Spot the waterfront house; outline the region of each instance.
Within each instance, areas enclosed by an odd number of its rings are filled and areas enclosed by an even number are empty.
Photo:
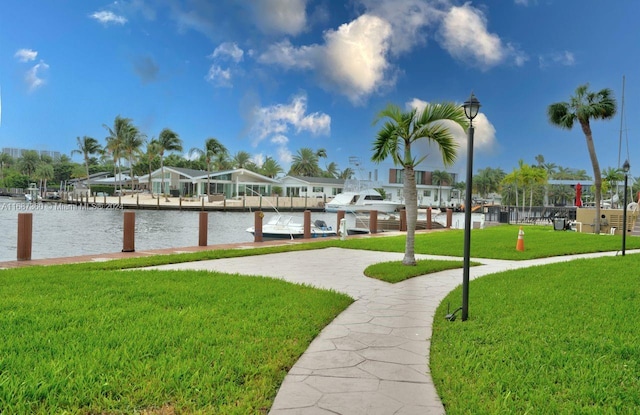
[[[415,172],[418,203],[419,206],[449,206],[457,204],[460,197],[457,190],[451,186],[457,181],[457,174],[453,173],[449,173],[452,178],[452,183],[443,183],[439,185],[433,184],[432,171],[426,171],[416,170]],[[403,185],[404,187],[404,170],[400,169],[390,168],[388,176],[388,182],[381,185],[385,192],[387,199],[394,201],[404,202]]]
[[[332,198],[343,190],[345,180],[341,179],[322,177],[286,176],[280,180],[279,186],[283,189],[281,196],[314,198],[320,198],[324,201]]]
[[[278,185],[278,181],[246,169],[239,169],[211,172],[208,175],[207,171],[164,166],[164,181],[167,193],[173,196],[191,196],[195,197],[210,194],[224,195],[227,199],[244,196],[259,195],[271,195],[273,185]],[[163,181],[161,168],[151,173],[151,192],[156,193],[162,193],[161,188]],[[139,177],[140,188],[148,189],[149,183],[149,174]],[[209,181],[209,193],[205,190]]]

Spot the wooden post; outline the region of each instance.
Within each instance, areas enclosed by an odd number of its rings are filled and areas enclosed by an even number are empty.
[[[371,212],[370,210],[369,227],[370,233],[373,234],[377,233],[377,225],[378,213],[376,210],[372,210]]]
[[[199,217],[199,246],[207,246],[208,228],[208,212],[200,212]]]
[[[432,229],[432,208],[430,207],[429,206],[426,210],[426,229]]]
[[[305,210],[304,213],[304,239],[308,239],[311,238],[311,211],[309,210]]]
[[[157,209],[159,209],[160,205],[160,195],[158,195],[157,200]]]
[[[135,212],[125,211],[124,214],[123,237],[123,247],[122,252],[135,252]]]
[[[31,260],[32,248],[32,213],[18,213],[18,223],[17,246],[17,261]]]
[[[201,210],[204,211],[205,198],[203,196],[201,199]]]
[[[337,215],[337,222],[336,229],[340,230],[340,225],[341,221],[345,216],[345,211],[341,210],[338,210]]]
[[[402,209],[401,211],[400,209],[400,231],[407,231],[407,224],[406,213],[406,209]]]
[[[136,196],[136,205],[139,209],[139,192]]]
[[[256,211],[254,215],[254,242],[263,242],[262,226],[262,222],[264,215],[262,211]]]
[[[446,228],[451,228],[452,224],[452,222],[453,210],[449,208],[447,209],[446,210]]]

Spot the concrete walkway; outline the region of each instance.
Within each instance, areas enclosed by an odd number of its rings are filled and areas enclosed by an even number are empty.
[[[346,293],[355,299],[354,303],[323,330],[288,373],[269,413],[273,415],[316,414],[374,415],[379,414],[444,414],[445,410],[435,390],[429,368],[429,350],[433,319],[445,317],[433,315],[444,297],[462,282],[462,269],[451,270],[407,280],[395,285],[364,277],[363,270],[373,263],[403,259],[403,254],[330,248],[321,250],[292,252],[161,266],[154,269],[194,269],[267,276]],[[470,279],[501,271],[576,259],[603,256],[615,256],[616,252],[611,252],[521,261],[473,259],[483,265],[470,268]],[[426,255],[415,255],[419,259],[428,258],[461,260],[457,258]],[[473,319],[473,304],[470,304],[469,315]],[[640,252],[627,250],[628,254]]]

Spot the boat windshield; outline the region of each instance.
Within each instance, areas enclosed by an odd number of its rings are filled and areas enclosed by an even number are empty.
[[[382,196],[380,195],[366,195],[365,198],[365,200],[371,200],[382,201],[384,200]]]

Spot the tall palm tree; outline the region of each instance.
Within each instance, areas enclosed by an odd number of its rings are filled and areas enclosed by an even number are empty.
[[[575,122],[579,122],[585,136],[587,147],[591,161],[594,175],[595,195],[595,212],[594,231],[597,235],[600,231],[600,208],[602,179],[589,120],[608,119],[613,118],[616,112],[617,104],[612,92],[608,87],[597,92],[588,91],[589,84],[585,84],[577,87],[574,96],[570,97],[569,102],[560,102],[549,105],[547,112],[549,120],[552,124],[565,129],[571,130]]]
[[[415,231],[417,219],[417,191],[415,175],[415,167],[425,159],[426,155],[419,158],[412,156],[411,145],[419,140],[424,139],[436,144],[440,151],[444,165],[449,167],[455,160],[457,147],[450,130],[442,121],[449,120],[457,124],[466,131],[468,123],[467,119],[462,108],[452,103],[442,103],[438,104],[427,104],[421,112],[415,109],[404,113],[397,105],[391,104],[378,113],[375,122],[386,119],[374,142],[372,161],[379,163],[391,156],[396,165],[401,166],[404,170],[404,189],[407,218],[407,232],[403,265],[415,265]]]
[[[205,145],[204,150],[197,148],[192,148],[189,152],[189,156],[196,155],[204,157],[207,165],[207,180],[206,195],[209,196],[210,186],[211,163],[213,158],[222,153],[227,153],[226,147],[222,144],[215,138],[212,137],[205,140]]]
[[[82,154],[83,156],[86,174],[87,182],[88,194],[91,195],[89,180],[90,173],[89,172],[89,160],[91,155],[96,155],[102,153],[102,148],[98,141],[94,138],[88,136],[84,136],[81,138],[77,136],[77,144],[78,148],[71,151],[71,155],[76,154]]]
[[[613,208],[613,199],[614,187],[617,194],[617,186],[620,181],[624,180],[624,173],[622,169],[609,167],[604,170],[603,175],[603,181],[608,183],[608,187],[610,192],[611,205]]]
[[[152,140],[146,142],[146,146],[144,155],[146,159],[148,167],[148,187],[152,198],[155,199],[153,192],[152,179],[152,164],[155,159],[159,156],[160,152],[160,147],[158,141],[154,138],[150,139]]]
[[[446,183],[450,185],[452,181],[451,175],[447,172],[443,170],[434,170],[432,173],[432,183],[438,187],[438,197],[439,205],[443,207],[441,190],[443,184]]]
[[[161,163],[162,186],[162,191],[165,197],[165,200],[168,201],[165,183],[164,168],[164,158],[165,152],[174,151],[182,151],[182,141],[177,133],[168,128],[164,128],[160,133],[157,140],[160,159]]]
[[[119,115],[114,118],[113,128],[103,123],[103,127],[107,130],[109,135],[105,138],[107,143],[105,149],[110,153],[114,163],[114,179],[120,178],[116,184],[116,187],[119,181],[120,189],[122,191],[122,176],[121,159],[125,150],[125,146],[126,138],[134,127],[131,119],[122,117]]]
[[[135,178],[134,169],[134,156],[140,152],[140,149],[144,143],[145,136],[133,125],[132,124],[124,137],[123,144],[123,151],[127,157],[129,163],[129,167],[131,179],[131,191],[134,187]],[[132,191],[131,197],[134,196]]]
[[[318,152],[313,151],[311,148],[306,147],[298,150],[297,154],[293,155],[289,174],[307,177],[316,177],[320,175],[320,168],[318,164],[319,159]]]

